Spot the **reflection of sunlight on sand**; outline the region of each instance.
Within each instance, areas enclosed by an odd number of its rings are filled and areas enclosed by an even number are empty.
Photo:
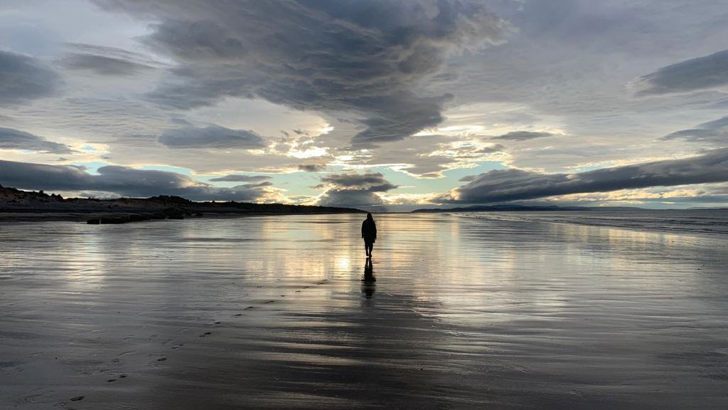
[[[335,257],[337,270],[347,272],[351,270],[351,264],[350,259],[348,255],[344,256],[337,256]]]
[[[418,286],[418,279],[413,279],[413,289],[419,301],[436,303],[439,307],[436,312],[422,310],[422,314],[433,314],[442,320],[464,324],[489,324],[536,320],[541,321],[566,320],[576,307],[583,310],[583,298],[610,298],[607,292],[633,292],[637,289],[668,290],[676,285],[675,280],[679,276],[681,285],[692,286],[699,261],[680,255],[671,256],[671,247],[697,247],[706,240],[702,238],[664,233],[558,223],[550,224],[539,224],[539,229],[546,228],[548,239],[540,235],[528,235],[532,227],[528,223],[516,224],[481,221],[476,226],[470,219],[460,218],[445,232],[453,232],[452,236],[440,236],[431,249],[422,249],[421,253],[426,255],[424,263],[440,284],[435,291],[427,290],[424,283],[433,280],[422,278],[423,286]],[[433,219],[419,220],[416,226],[424,230],[432,229]],[[417,262],[400,259],[397,269]],[[514,232],[498,230],[510,226],[522,227]]]
[[[61,253],[65,257],[60,257],[53,261],[56,269],[64,275],[64,285],[69,291],[78,292],[87,292],[102,285],[105,278],[106,266],[109,262],[103,239],[106,234],[93,230],[85,231],[86,225],[68,225],[61,227],[72,230],[73,240],[64,241],[58,245],[62,247]]]

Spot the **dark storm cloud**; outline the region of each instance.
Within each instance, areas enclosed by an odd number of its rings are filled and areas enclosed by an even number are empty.
[[[553,134],[546,132],[541,132],[519,131],[514,131],[499,136],[493,137],[490,139],[503,140],[511,140],[522,141],[545,137],[553,136]]]
[[[49,141],[29,133],[23,131],[7,128],[0,128],[0,149],[13,149],[37,151],[62,154],[65,153],[70,153],[73,151],[67,146],[62,144]]]
[[[230,174],[224,176],[210,179],[210,181],[221,182],[260,182],[265,181],[271,179],[271,176],[257,175],[252,175]]]
[[[707,122],[699,125],[695,128],[677,131],[662,137],[663,140],[680,139],[689,141],[708,142],[719,144],[724,144],[728,143],[728,116],[714,121]]]
[[[400,140],[441,122],[443,105],[451,95],[421,95],[421,82],[439,72],[446,54],[477,43],[501,41],[508,25],[485,10],[479,1],[422,0],[360,1],[356,0],[280,1],[183,1],[97,0],[98,4],[112,10],[121,10],[143,18],[157,20],[154,32],[142,41],[171,55],[180,63],[172,72],[173,76],[149,96],[156,103],[182,109],[214,104],[226,96],[257,98],[299,109],[354,113],[362,116],[365,129],[352,138],[353,145],[365,147],[383,142]]]
[[[715,87],[728,84],[728,49],[703,57],[695,58],[661,68],[655,72],[644,76],[639,79],[647,87],[636,94],[642,96],[646,95],[663,94],[679,92],[685,92]]]
[[[118,166],[105,166],[98,169],[98,175],[90,174],[80,167],[51,165],[5,161],[0,160],[0,184],[23,189],[40,189],[50,191],[99,191],[115,193],[122,196],[145,197],[160,195],[177,195],[193,200],[224,200],[253,201],[264,195],[266,184],[241,185],[230,188],[218,188],[196,181],[185,175],[170,172],[151,170],[140,170]]]
[[[234,130],[217,126],[210,126],[203,128],[190,127],[166,131],[157,139],[160,143],[170,148],[206,148],[229,149],[257,149],[266,147],[264,139],[253,131],[247,130]]]
[[[59,83],[59,78],[57,74],[44,66],[35,59],[22,55],[0,50],[0,106],[9,106],[48,96],[54,93]]]
[[[321,178],[321,181],[325,183],[328,189],[319,201],[319,205],[344,206],[352,206],[381,205],[384,201],[375,193],[384,192],[397,188],[397,186],[388,182],[381,173],[368,173],[366,174],[336,174]]]
[[[64,57],[61,61],[66,68],[77,70],[90,70],[100,75],[119,76],[130,76],[136,74],[141,71],[152,69],[152,67],[145,65],[118,58],[91,54],[71,53]]]
[[[659,186],[670,186],[728,181],[728,149],[713,150],[706,154],[685,159],[659,161],[604,169],[574,174],[543,174],[512,169],[506,170],[496,170],[481,174],[475,177],[466,184],[456,189],[456,198],[446,198],[444,202],[477,203],[489,203],[531,199],[578,193],[606,192],[624,189],[645,188]]]

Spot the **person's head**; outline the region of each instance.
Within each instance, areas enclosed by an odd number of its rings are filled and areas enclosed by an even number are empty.
[[[372,220],[373,219],[372,214],[368,212],[367,214],[367,218],[368,220]]]

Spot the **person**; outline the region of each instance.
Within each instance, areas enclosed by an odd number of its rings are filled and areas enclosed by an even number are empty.
[[[376,239],[377,233],[376,225],[374,221],[371,213],[367,213],[367,218],[362,224],[361,233],[365,243],[365,250],[367,258],[371,258],[372,255],[373,245]]]

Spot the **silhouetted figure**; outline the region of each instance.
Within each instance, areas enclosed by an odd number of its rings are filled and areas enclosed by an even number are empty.
[[[372,256],[373,245],[376,239],[377,233],[376,225],[371,214],[372,213],[368,213],[367,218],[362,224],[361,233],[365,243],[365,250],[367,258]]]

